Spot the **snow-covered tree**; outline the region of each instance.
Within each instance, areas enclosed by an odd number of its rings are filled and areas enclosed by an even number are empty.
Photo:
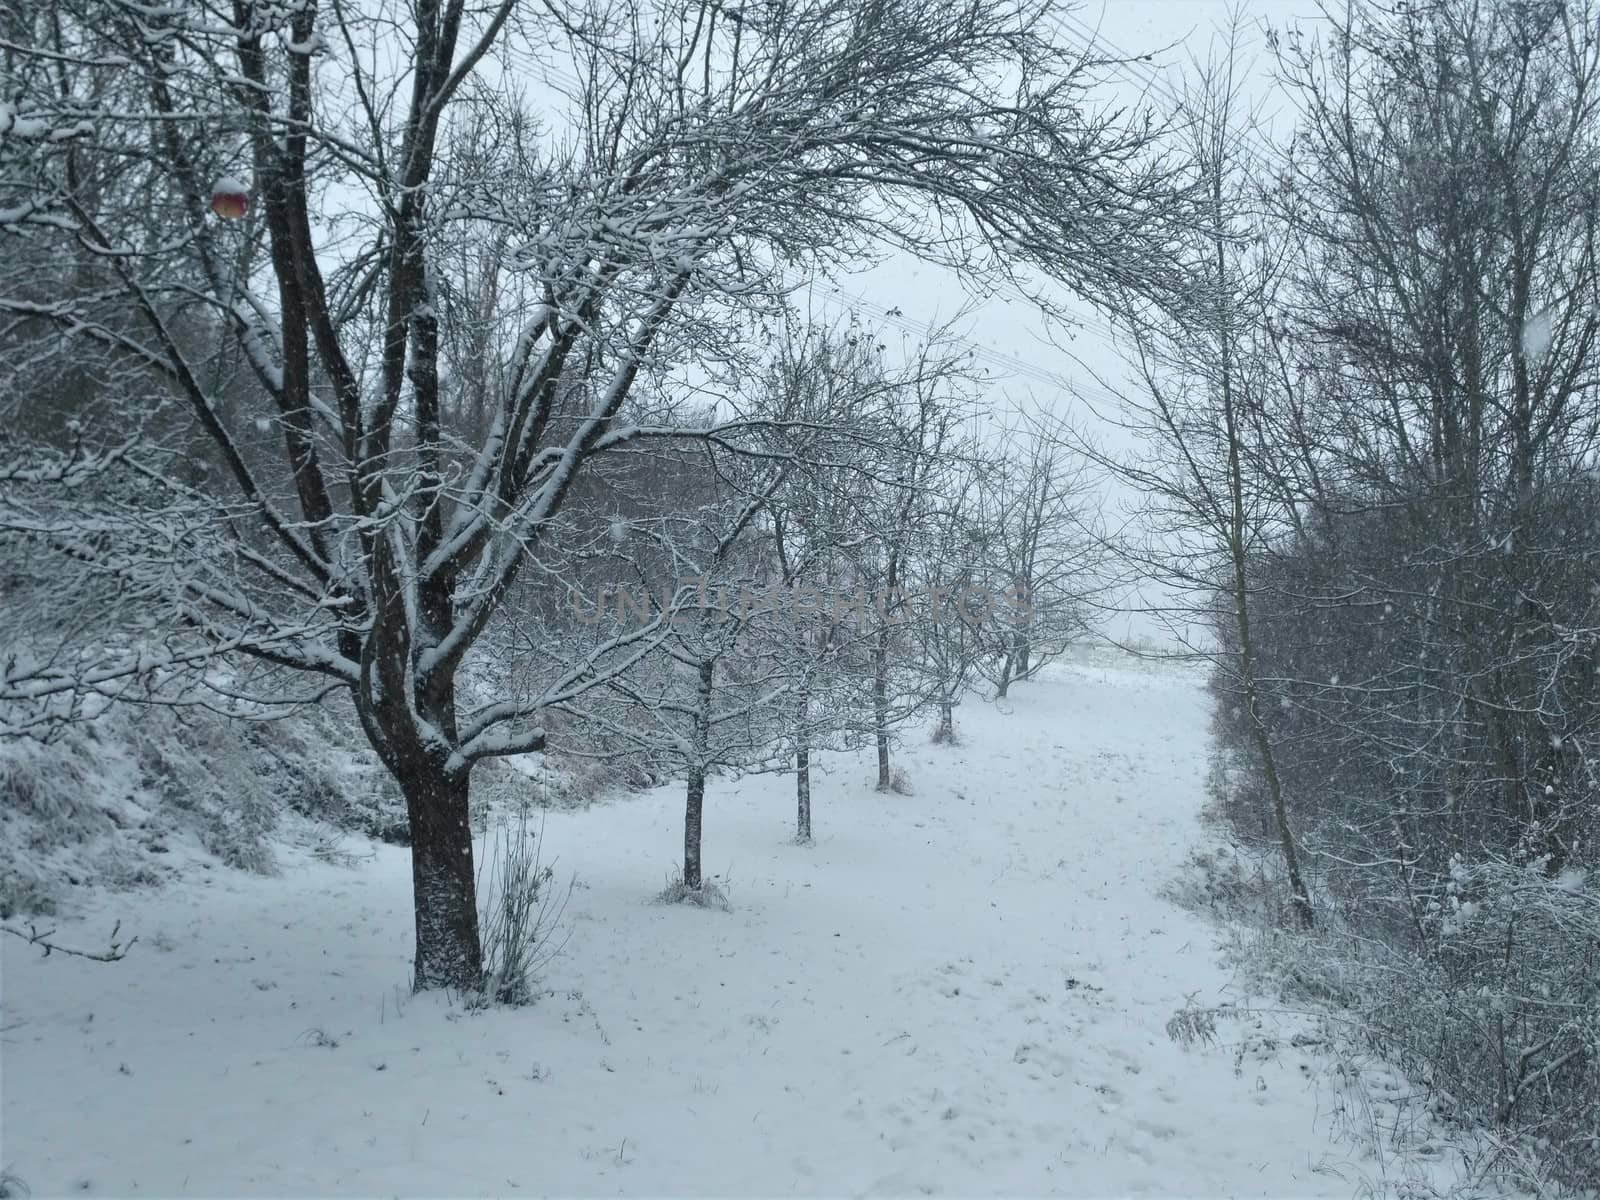
[[[871,726],[877,754],[877,790],[890,790],[895,783],[890,751],[896,727],[934,702],[941,685],[930,673],[916,634],[919,623],[934,620],[926,588],[946,589],[922,572],[923,559],[933,553],[948,525],[942,508],[960,493],[963,468],[970,467],[973,375],[968,356],[938,336],[917,349],[884,416],[882,442],[886,452],[885,463],[859,513],[872,537],[866,552],[857,557],[855,573],[867,602],[861,620],[871,650]]]
[[[760,523],[770,545],[776,581],[789,600],[786,633],[799,669],[792,699],[792,721],[787,734],[796,780],[796,840],[805,845],[812,841],[813,753],[820,749],[843,749],[856,745],[869,731],[867,712],[869,662],[861,561],[876,552],[876,539],[859,519],[891,462],[888,417],[903,380],[883,359],[884,344],[853,321],[841,327],[788,328],[775,357],[766,395],[771,418],[802,429],[833,428],[846,435],[802,458],[783,490],[774,496]]]
[[[996,639],[1001,648],[993,677],[997,696],[1005,698],[1012,684],[1029,678],[1059,655],[1090,627],[1090,607],[1103,603],[1110,584],[1103,537],[1095,527],[1086,460],[1071,451],[1061,418],[1042,413],[1029,415],[1018,427],[1008,430],[991,464],[979,481],[986,529],[988,585],[1006,621]]]
[[[95,269],[0,295],[8,342],[31,363],[93,362],[82,439],[65,448],[11,447],[0,527],[58,553],[59,570],[120,582],[165,605],[160,631],[8,661],[0,694],[29,702],[86,689],[115,695],[128,679],[205,666],[221,654],[274,677],[232,670],[223,686],[269,699],[346,689],[373,746],[406,794],[412,830],[417,986],[476,986],[481,970],[467,797],[473,763],[545,744],[544,710],[609,673],[616,644],[539,696],[475,695],[461,681],[503,601],[558,529],[562,509],[595,463],[653,438],[734,439],[743,425],[688,429],[674,411],[695,392],[694,365],[721,362],[731,316],[783,288],[777,264],[807,271],[897,245],[987,279],[1055,277],[1096,298],[1175,285],[1168,240],[1189,199],[1151,147],[1149,127],[1097,114],[1085,93],[1102,61],[1053,39],[1053,0],[782,0],[760,8],[618,0],[524,8],[511,0],[155,6],[124,0],[66,0],[11,20],[0,132],[0,228],[36,253],[82,256]],[[90,469],[136,480],[115,502],[81,503],[68,483]],[[140,436],[156,406],[183,414],[191,439]],[[643,380],[658,392],[654,421],[633,420],[630,400]],[[486,268],[508,304],[483,303]]]
[[[1313,926],[1314,912],[1270,722],[1271,693],[1252,630],[1256,601],[1250,576],[1255,550],[1286,523],[1287,502],[1263,464],[1273,442],[1268,415],[1281,396],[1267,318],[1281,275],[1280,262],[1253,222],[1252,179],[1238,148],[1245,115],[1239,107],[1236,54],[1231,44],[1199,74],[1186,99],[1194,165],[1208,192],[1209,218],[1190,246],[1196,299],[1181,315],[1131,308],[1121,324],[1135,378],[1114,418],[1138,440],[1131,450],[1092,453],[1139,497],[1141,534],[1122,546],[1128,561],[1170,594],[1168,614],[1204,621],[1189,649],[1210,659],[1229,703],[1235,706],[1249,761],[1262,780],[1262,813],[1280,854],[1293,920],[1304,930]]]

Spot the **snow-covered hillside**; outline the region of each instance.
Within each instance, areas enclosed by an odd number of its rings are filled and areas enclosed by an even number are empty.
[[[714,781],[707,805],[706,864],[726,880],[731,912],[651,904],[681,850],[680,792],[673,787],[547,818],[545,854],[579,880],[566,915],[570,938],[533,1007],[472,1013],[408,994],[409,868],[405,850],[381,845],[356,867],[292,858],[275,879],[214,871],[161,892],[102,896],[86,924],[61,929],[91,943],[118,916],[141,940],[124,962],[103,966],[4,945],[4,1164],[39,1195],[686,1195],[1023,1194],[1207,1196],[1350,1196],[1374,1168],[1334,1133],[1323,1063],[1281,1040],[1240,1041],[1248,1021],[1218,1030],[1223,1045],[1179,1046],[1164,1027],[1185,1002],[1241,1001],[1219,961],[1216,930],[1160,895],[1198,841],[1208,724],[1198,675],[1110,659],[1056,667],[997,708],[974,701],[958,711],[961,746],[908,745],[913,795],[875,794],[863,761],[830,759],[816,788],[817,845],[790,844],[792,780]]]

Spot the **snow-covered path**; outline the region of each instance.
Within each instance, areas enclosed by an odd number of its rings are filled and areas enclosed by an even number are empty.
[[[964,743],[952,749],[910,739],[903,757],[915,794],[878,796],[861,762],[834,760],[816,786],[817,846],[790,845],[792,779],[713,783],[706,816],[708,869],[731,874],[731,913],[650,905],[681,847],[678,788],[549,818],[546,850],[581,881],[569,907],[570,946],[543,976],[549,993],[533,1008],[472,1015],[406,996],[408,866],[394,850],[353,871],[303,861],[274,881],[221,876],[155,896],[103,898],[101,916],[120,915],[144,940],[124,963],[101,967],[5,945],[2,1162],[40,1194],[825,1195],[933,1193],[1204,1196],[1351,1196],[1353,1182],[1331,1172],[1351,1151],[1331,1141],[1306,1062],[1291,1047],[1236,1068],[1231,1050],[1180,1048],[1163,1027],[1185,998],[1231,1000],[1209,926],[1158,896],[1198,832],[1207,717],[1196,676],[1114,663],[1058,667],[999,709],[974,702],[957,713]]]

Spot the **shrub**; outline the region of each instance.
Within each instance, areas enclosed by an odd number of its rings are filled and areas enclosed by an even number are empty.
[[[348,720],[347,704],[333,701],[274,720],[233,720],[203,708],[109,706],[92,721],[58,726],[48,744],[21,736],[0,741],[0,914],[52,913],[66,900],[66,889],[88,883],[117,888],[152,885],[171,877],[190,856],[169,852],[190,839],[229,867],[262,873],[274,870],[273,844],[286,809],[335,828],[393,841],[408,840],[406,814],[398,790]]]
[[[238,753],[243,729],[221,720],[185,720],[180,713],[164,712],[160,718],[136,723],[133,733],[142,788],[159,799],[162,808],[193,828],[205,850],[230,867],[268,875],[276,869],[269,837],[276,828],[280,803],[272,782],[256,769],[256,756]]]
[[[513,817],[496,824],[479,870],[480,933],[484,962],[483,997],[487,1002],[510,1005],[528,1004],[535,997],[535,976],[565,946],[566,934],[557,934],[574,885],[570,882],[564,891],[555,885],[554,867],[541,861],[543,822],[536,834],[529,819],[529,806],[523,805]]]
[[[1363,1046],[1405,1072],[1435,1115],[1480,1131],[1493,1152],[1483,1171],[1507,1174],[1532,1187],[1541,1175],[1570,1183],[1600,1179],[1600,896],[1580,869],[1553,871],[1541,860],[1519,865],[1496,858],[1471,863],[1457,857],[1443,883],[1385,897],[1369,874],[1360,899],[1334,892],[1319,896],[1320,926],[1311,934],[1289,933],[1272,923],[1270,896],[1277,881],[1244,879],[1256,892],[1256,902],[1232,907],[1235,915],[1256,909],[1254,939],[1240,946],[1246,958],[1269,972],[1291,998],[1335,1005],[1349,1013]],[[1415,908],[1409,938],[1393,936],[1401,911]]]
[[[656,902],[663,904],[688,904],[703,908],[726,912],[732,910],[725,884],[714,877],[704,877],[699,887],[693,888],[687,885],[680,871],[674,870],[670,876],[667,885],[656,897]]]

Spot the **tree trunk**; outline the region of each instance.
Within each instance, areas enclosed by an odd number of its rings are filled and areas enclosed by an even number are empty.
[[[475,990],[482,984],[483,967],[475,886],[476,882],[469,812],[469,772],[448,772],[427,753],[422,753],[415,764],[396,774],[407,803],[411,842],[415,928],[414,984],[416,991],[436,987]]]
[[[688,890],[695,891],[700,889],[703,881],[701,855],[703,803],[705,787],[705,770],[703,765],[695,764],[690,767],[686,792],[686,807],[684,836],[683,884]]]
[[[797,838],[800,843],[810,843],[812,838],[810,774],[810,761],[809,748],[803,744],[796,749]]]
[[[1006,655],[998,685],[996,695],[997,700],[1007,698],[1008,689],[1013,677],[1013,669],[1015,660],[1014,651],[1008,651]]]
[[[701,850],[703,806],[707,765],[706,761],[710,738],[711,711],[714,688],[715,661],[707,660],[700,664],[693,740],[694,760],[690,763],[686,791],[684,843],[683,882],[686,889],[698,891],[703,883]]]
[[[953,743],[955,739],[953,724],[953,702],[947,699],[940,701],[939,712],[939,722],[934,737],[936,743],[946,744]]]
[[[889,743],[887,674],[889,629],[885,625],[879,632],[873,654],[874,668],[873,694],[874,698],[874,718],[878,766],[877,791],[889,791],[892,784]]]
[[[1240,427],[1235,399],[1232,365],[1231,321],[1223,306],[1228,300],[1225,289],[1219,289],[1220,388],[1227,446],[1227,473],[1229,509],[1226,537],[1231,569],[1231,595],[1238,641],[1238,667],[1245,693],[1246,713],[1268,787],[1273,818],[1281,849],[1296,922],[1305,931],[1314,927],[1314,911],[1301,870],[1270,733],[1261,714],[1250,616],[1246,537],[1247,529]],[[1215,245],[1218,280],[1227,280],[1226,243],[1219,236]],[[1221,175],[1213,179],[1213,196],[1218,230],[1222,227]]]
[[[811,685],[806,682],[795,700],[795,842],[811,843]]]
[[[1314,927],[1314,913],[1298,859],[1298,853],[1287,813],[1284,795],[1269,734],[1259,714],[1254,678],[1246,677],[1247,708],[1253,737],[1260,755],[1268,787],[1274,822],[1284,860],[1287,879],[1291,894],[1291,905],[1298,927],[1308,930]]]

